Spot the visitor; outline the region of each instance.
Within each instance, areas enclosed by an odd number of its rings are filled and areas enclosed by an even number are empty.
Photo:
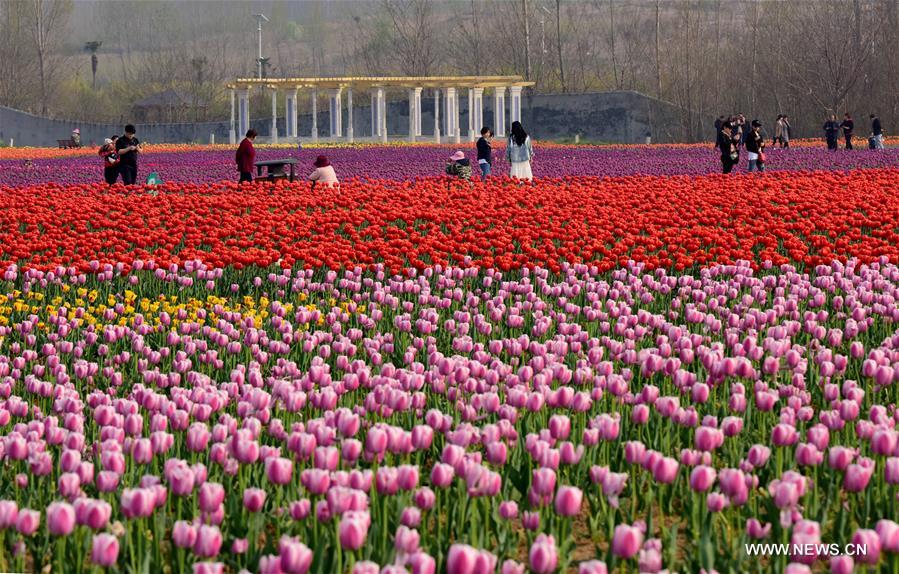
[[[828,121],[824,124],[823,128],[825,135],[828,150],[837,150],[838,148],[837,140],[840,127],[836,120],[836,115],[830,115]]]
[[[781,120],[783,125],[782,133],[781,138],[781,148],[789,148],[789,144],[791,136],[791,126],[787,115],[783,115]]]
[[[774,136],[772,142],[772,147],[776,147],[777,144],[781,139],[783,131],[783,115],[778,113],[774,126]]]
[[[137,157],[142,150],[141,142],[135,137],[136,131],[133,125],[129,124],[125,126],[125,133],[115,141],[115,149],[119,156],[119,172],[125,185],[131,185],[135,184],[138,170]]]
[[[470,181],[472,174],[471,166],[463,151],[459,150],[454,153],[446,164],[445,169],[446,174],[466,181]]]
[[[252,183],[256,152],[253,143],[258,135],[256,130],[250,128],[246,133],[244,138],[239,145],[235,157],[239,174],[239,184],[245,182]]]
[[[845,150],[853,150],[852,140],[854,127],[854,123],[849,113],[847,111],[844,115],[844,120],[839,126],[843,131],[845,142]]]
[[[739,141],[740,137],[739,132],[734,131],[734,123],[737,119],[729,120],[723,123],[717,137],[718,147],[721,153],[722,170],[724,174],[731,173],[732,169],[739,161]]]
[[[481,136],[476,143],[478,164],[481,174],[482,181],[486,181],[492,170],[492,149],[491,142],[494,134],[489,127],[483,127],[480,132]]]
[[[758,119],[751,122],[751,128],[746,136],[745,147],[747,152],[748,162],[748,171],[751,172],[756,169],[760,172],[765,171],[765,157],[764,152],[765,144],[764,139],[760,132],[762,124]]]
[[[715,127],[715,140],[714,149],[718,149],[718,135],[720,131],[722,126],[726,120],[726,118],[724,115],[720,115],[715,121],[714,125]]]
[[[872,128],[871,129],[873,144],[872,149],[884,149],[883,140],[883,132],[880,118],[875,114],[871,113],[870,116]]]
[[[80,128],[75,128],[72,132],[71,137],[71,141],[72,147],[77,148],[81,147]]]
[[[510,164],[510,176],[517,179],[531,181],[533,177],[530,162],[534,156],[531,140],[519,121],[512,122],[511,131],[506,152],[506,157]]]
[[[102,159],[104,167],[104,178],[107,184],[111,185],[115,184],[119,174],[119,156],[116,150],[115,141],[111,138],[106,138],[103,145],[99,149],[98,154]]]
[[[308,180],[312,182],[313,189],[317,183],[331,187],[335,185],[340,185],[335,171],[326,156],[320,154],[314,163],[315,170],[309,175]]]

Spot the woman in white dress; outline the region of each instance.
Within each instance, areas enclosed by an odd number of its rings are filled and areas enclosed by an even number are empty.
[[[530,181],[533,179],[530,162],[534,155],[530,138],[523,128],[520,122],[514,121],[511,127],[511,134],[508,143],[506,153],[506,157],[511,166],[510,171],[510,177]]]

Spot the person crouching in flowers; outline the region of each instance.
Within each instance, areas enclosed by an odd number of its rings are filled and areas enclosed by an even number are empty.
[[[470,182],[472,174],[470,162],[465,156],[464,152],[460,150],[454,153],[450,158],[445,167],[445,174]]]
[[[335,171],[326,156],[320,154],[314,163],[315,170],[308,176],[308,180],[312,182],[313,189],[317,183],[331,187],[339,184]]]

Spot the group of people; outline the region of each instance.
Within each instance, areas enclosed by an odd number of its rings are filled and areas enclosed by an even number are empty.
[[[720,116],[716,122],[716,128],[717,132],[715,146],[721,153],[722,170],[724,174],[729,174],[739,162],[740,150],[745,148],[749,160],[748,171],[755,171],[764,172],[766,166],[765,141],[762,131],[762,122],[756,119],[750,122],[749,129],[745,129],[746,121],[744,114],[736,114],[727,118]],[[779,118],[772,147],[780,141],[782,147],[789,147],[789,123],[785,116],[781,115]]]
[[[506,158],[510,165],[510,177],[521,180],[531,181],[533,177],[530,163],[534,156],[533,146],[530,137],[518,120],[512,123],[510,134],[506,149]],[[492,175],[493,157],[492,142],[494,134],[490,127],[484,127],[480,130],[481,135],[476,144],[477,158],[481,180],[486,181],[488,177]],[[444,170],[446,174],[469,182],[474,174],[464,151],[460,150],[452,155],[446,165]]]
[[[258,132],[254,129],[248,129],[236,152],[235,159],[239,173],[239,185],[245,182],[250,183],[254,181],[252,172],[255,164],[256,151],[254,145]],[[334,168],[325,155],[319,155],[313,165],[314,169],[306,179],[312,183],[313,187],[317,184],[330,187],[340,184]]]
[[[98,153],[103,162],[104,168],[104,178],[107,184],[111,185],[115,184],[120,176],[124,185],[131,185],[136,182],[138,167],[137,157],[143,150],[142,144],[136,137],[136,128],[129,123],[125,127],[123,136],[114,135],[104,140],[104,144],[100,148]]]
[[[852,143],[855,125],[850,113],[846,111],[843,121],[838,124],[835,115],[831,115],[825,123],[823,127],[828,149],[833,150],[838,150],[838,138],[841,131],[844,138],[846,151],[854,149]],[[868,139],[869,149],[883,149],[883,130],[880,118],[876,114],[872,113],[869,117],[871,124],[871,131]]]
[[[762,123],[758,120],[753,120],[747,130],[744,114],[736,114],[729,117],[721,116],[715,121],[716,133],[715,149],[720,150],[723,174],[730,173],[739,162],[740,151],[745,148],[748,156],[748,171],[765,171],[765,141],[762,131]],[[831,150],[838,150],[838,138],[841,131],[845,142],[845,149],[854,150],[852,141],[855,125],[851,115],[847,111],[842,122],[837,124],[836,116],[831,115],[823,126],[827,148]],[[772,147],[780,143],[781,148],[789,148],[791,129],[788,116],[780,113],[776,119]],[[870,117],[871,123],[871,133],[868,144],[870,149],[883,149],[883,131],[881,122],[878,116],[872,113]]]
[[[511,127],[511,132],[506,150],[506,158],[510,163],[510,177],[530,181],[533,177],[530,163],[534,156],[531,139],[520,122],[514,121]],[[248,129],[235,154],[235,160],[239,174],[239,184],[252,183],[256,154],[254,143],[258,135],[256,130]],[[490,127],[483,127],[480,132],[481,136],[476,142],[477,160],[481,178],[484,182],[492,174],[493,158],[492,142],[494,134]],[[326,156],[319,155],[313,165],[314,169],[306,178],[314,185],[319,184],[331,187],[340,184],[335,171]],[[458,150],[450,157],[444,168],[445,174],[467,181],[471,181],[473,174],[472,166],[464,151]]]

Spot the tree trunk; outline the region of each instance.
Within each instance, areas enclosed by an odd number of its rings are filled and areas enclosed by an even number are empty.
[[[613,75],[616,90],[620,88],[615,51],[615,36],[614,13],[614,9],[613,0],[609,0],[609,19],[610,41],[610,52]]]
[[[661,75],[660,52],[660,0],[656,0],[655,11],[655,54],[656,76],[656,97],[661,99],[662,88]]]
[[[524,22],[525,32],[525,54],[526,58],[525,67],[525,79],[530,82],[531,74],[531,65],[530,42],[529,13],[528,15],[528,0],[522,0],[522,5]]]
[[[561,17],[561,0],[556,0],[556,11],[557,33],[557,47],[559,66],[559,71],[561,88],[563,93],[567,92],[567,89],[564,70],[564,64],[562,48]]]

